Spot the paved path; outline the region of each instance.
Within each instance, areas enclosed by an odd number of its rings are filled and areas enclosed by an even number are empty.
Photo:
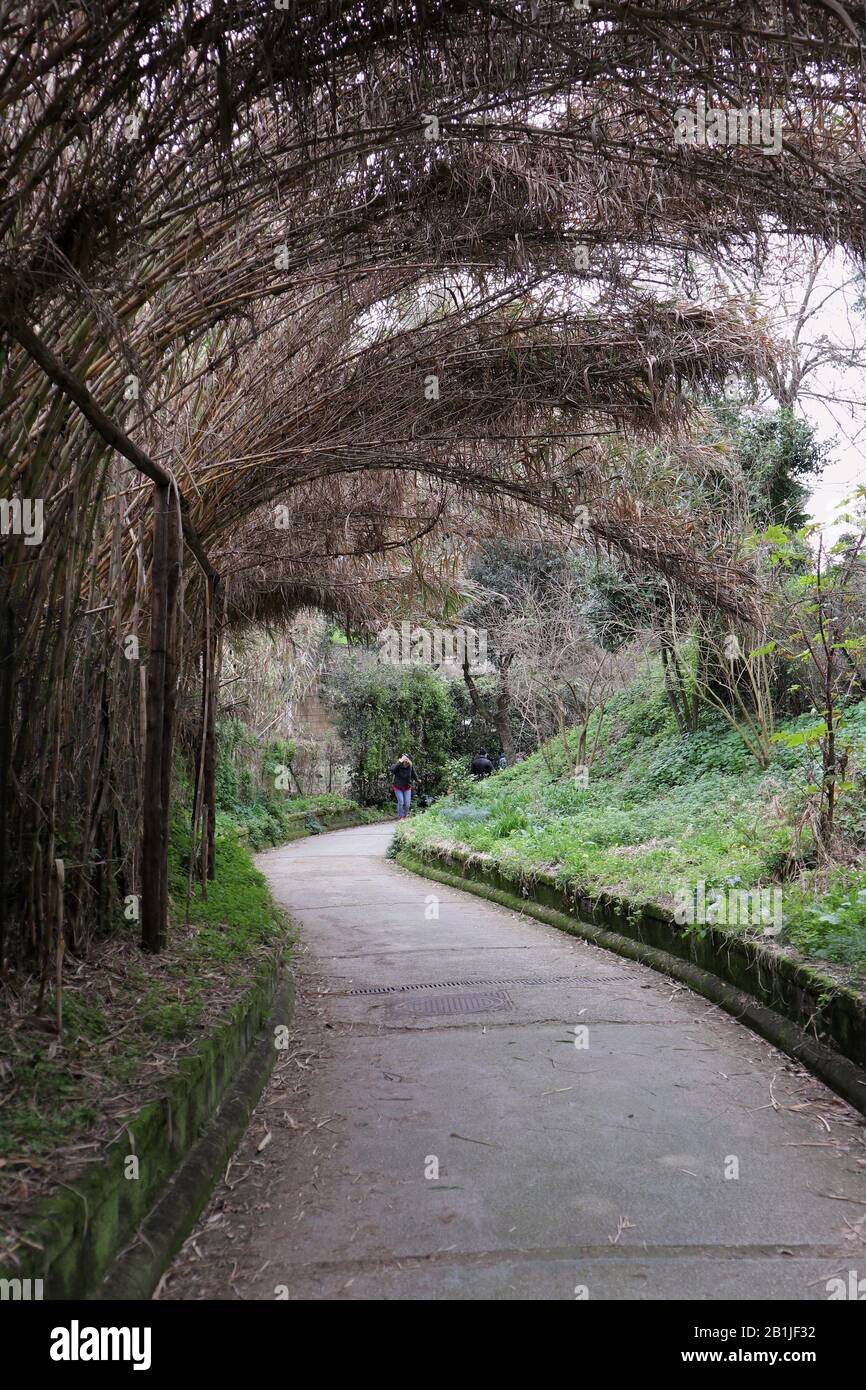
[[[591,1298],[827,1298],[825,1281],[857,1268],[866,1277],[866,1154],[860,1117],[802,1070],[708,1002],[654,972],[467,894],[416,877],[384,858],[393,827],[378,825],[307,838],[259,857],[276,896],[303,925],[303,945],[297,960],[300,996],[293,1033],[237,1156],[160,1293],[166,1298],[333,1299],[573,1299],[582,1287]],[[588,1029],[588,1047],[575,1047],[575,1027]]]

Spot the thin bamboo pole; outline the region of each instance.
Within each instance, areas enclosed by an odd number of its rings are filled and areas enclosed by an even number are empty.
[[[168,634],[169,574],[169,531],[171,508],[170,486],[156,484],[153,490],[153,532],[151,578],[151,618],[146,690],[146,735],[144,765],[142,860],[142,948],[148,951],[159,952],[164,937],[162,879],[163,813],[163,787],[162,764],[164,744],[166,677],[166,646]]]
[[[178,609],[182,562],[182,530],[176,488],[169,490],[169,513],[167,523],[166,647],[164,677],[165,684],[163,704],[162,747],[160,766],[160,810],[161,816],[160,837],[160,903],[159,908],[160,950],[167,944],[168,918],[168,853],[174,734],[178,697],[178,682],[180,629]]]
[[[2,626],[2,658],[0,662],[0,977],[3,973],[6,953],[7,883],[7,836],[8,810],[10,798],[9,767],[11,761],[15,667],[15,641],[16,631],[15,612],[8,597],[0,615]]]
[[[206,827],[206,879],[214,880],[216,875],[215,842],[216,800],[216,705],[221,663],[219,654],[222,649],[222,623],[217,618],[223,598],[223,586],[218,577],[208,578],[210,589],[209,603],[211,615],[210,632],[210,677],[208,697],[208,711],[204,763],[204,796]]]
[[[206,834],[202,825],[201,847],[198,843],[199,828],[203,818],[203,786],[205,749],[209,706],[210,630],[210,587],[208,583],[205,590],[205,605],[203,617],[203,631],[201,647],[201,686],[200,726],[196,764],[196,773],[190,829],[190,848],[187,881],[185,919],[188,923],[193,879],[197,872],[200,879],[206,883]]]

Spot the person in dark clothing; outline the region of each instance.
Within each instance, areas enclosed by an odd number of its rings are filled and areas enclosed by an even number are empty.
[[[504,770],[507,766],[507,759],[506,755],[503,751],[499,756],[498,763],[498,770]]]
[[[403,753],[395,764],[390,769],[392,777],[392,788],[395,793],[397,802],[398,820],[407,818],[410,810],[413,785],[421,786],[412,762],[407,754]]]
[[[470,771],[475,778],[479,780],[493,773],[494,769],[492,761],[488,757],[486,749],[481,749],[477,755],[472,760]]]

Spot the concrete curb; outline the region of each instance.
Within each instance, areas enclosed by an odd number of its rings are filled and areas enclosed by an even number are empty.
[[[267,853],[271,849],[279,848],[298,839],[339,829],[379,825],[394,817],[387,815],[370,817],[362,812],[352,811],[323,812],[317,816],[315,812],[298,812],[293,821],[278,841],[259,850],[254,850],[246,837],[242,837],[242,842],[251,854]],[[319,830],[311,829],[306,822],[311,819],[315,820],[320,826]]]
[[[294,979],[290,972],[280,981],[274,996],[270,1019],[204,1132],[184,1157],[164,1192],[141,1225],[132,1244],[118,1254],[92,1298],[99,1300],[140,1300],[150,1298],[168,1264],[191,1231],[243,1135],[269,1077],[276,1057],[274,1029],[291,1021],[294,1003]]]
[[[419,875],[480,896],[641,963],[682,982],[716,1004],[805,1067],[866,1116],[866,1070],[832,1037],[833,1046],[805,1030],[793,1008],[783,1013],[766,1001],[779,1002],[770,979],[756,998],[757,990],[745,990],[726,977],[729,964],[719,950],[716,969],[711,969],[640,939],[643,914],[629,916],[620,908],[620,924],[628,930],[629,935],[596,922],[585,922],[569,911],[543,904],[534,897],[531,881],[523,879],[517,892],[494,881],[499,876],[496,870],[473,861],[473,856],[458,851],[436,852],[427,848],[423,854],[398,848],[396,863]],[[866,1041],[866,1026],[853,1040],[860,1046]],[[566,908],[570,908],[566,889],[558,889]],[[608,916],[615,910],[608,901],[602,909]],[[672,918],[664,924],[672,931],[676,930]],[[815,1027],[817,1008],[809,1018]],[[454,872],[454,862],[460,864],[462,872]],[[803,1000],[797,1001],[802,1015]]]
[[[262,1032],[282,999],[284,968],[282,954],[260,965],[241,998],[192,1052],[181,1058],[158,1097],[147,1103],[124,1124],[121,1134],[106,1146],[100,1162],[89,1165],[75,1178],[39,1200],[22,1229],[19,1250],[0,1272],[3,1277],[41,1279],[45,1298],[52,1300],[91,1298],[119,1254],[148,1222],[196,1145],[205,1135],[223,1105],[245,1088],[264,1085],[252,1058],[260,1058]],[[170,1234],[164,1226],[162,1240],[167,1243]]]

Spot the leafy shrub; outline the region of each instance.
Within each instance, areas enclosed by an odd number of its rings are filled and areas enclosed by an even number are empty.
[[[808,880],[797,888],[786,891],[785,923],[783,937],[805,954],[849,966],[866,967],[866,874],[861,870],[837,870],[831,877],[817,902],[810,891]]]
[[[403,751],[411,756],[425,792],[435,795],[446,789],[454,725],[454,711],[446,685],[431,669],[418,665],[400,667],[381,665],[365,669],[346,666],[333,678],[329,694],[337,714],[339,732],[351,754],[352,780],[357,799],[363,804],[384,804],[391,799],[390,768]]]

